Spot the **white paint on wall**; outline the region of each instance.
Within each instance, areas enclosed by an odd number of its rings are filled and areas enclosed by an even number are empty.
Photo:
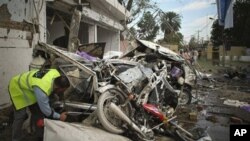
[[[116,32],[105,29],[99,27],[97,32],[98,34],[98,42],[106,42],[105,51],[105,52],[112,51],[120,51],[120,36],[119,31]]]
[[[108,28],[112,28],[114,30],[122,30],[124,29],[122,25],[118,22],[113,19],[112,19],[108,17],[103,14],[97,12],[85,7],[83,7],[83,9],[82,13],[83,17],[86,17],[92,20],[98,24],[98,26],[103,26]],[[84,19],[86,18],[82,18],[82,20],[87,22],[87,23],[89,22]]]
[[[42,41],[46,41],[46,30],[41,28],[46,28],[46,15],[45,0],[43,2],[40,0],[34,0],[37,7],[39,20],[36,19],[37,15],[34,9],[33,0],[0,0],[0,6],[7,4],[7,9],[10,14],[10,19],[1,19],[4,23],[5,21],[10,22],[17,23],[19,22],[21,26],[23,22],[34,23],[39,25],[40,34],[31,32],[16,28],[0,28],[0,57],[1,55],[0,64],[0,106],[10,102],[8,91],[8,85],[10,80],[13,76],[29,70],[29,65],[32,60],[33,47],[37,44],[38,40]],[[44,6],[40,5],[44,3]],[[6,14],[5,12],[1,14]]]
[[[23,22],[23,20],[30,22],[31,22],[34,17],[33,8],[34,8],[32,4],[34,4],[31,2],[33,2],[32,0],[28,0],[26,4],[26,1],[24,0],[11,0],[13,1],[5,0],[1,0],[0,3],[0,7],[3,4],[7,4],[7,6],[8,10],[11,15],[11,21],[22,22]]]
[[[250,62],[250,56],[240,56],[239,59],[239,61],[246,62]]]
[[[11,103],[10,102],[8,91],[8,88],[9,80],[14,76],[18,74],[23,72],[28,71],[29,67],[29,63],[31,62],[32,58],[32,53],[33,49],[31,48],[25,47],[27,48],[0,48],[0,57],[1,55],[0,64],[0,105],[7,103]]]
[[[90,25],[88,30],[89,32],[88,31],[89,35],[89,43],[96,43],[97,41],[97,25]]]

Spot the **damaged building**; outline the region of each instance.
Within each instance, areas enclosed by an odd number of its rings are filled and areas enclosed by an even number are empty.
[[[38,67],[31,61],[35,58],[39,61],[43,61],[47,57],[46,54],[39,54],[39,51],[33,49],[41,42],[60,46],[63,50],[74,51],[81,45],[98,43],[98,45],[105,46],[104,52],[111,51],[120,51],[120,32],[124,28],[122,24],[130,15],[129,11],[116,0],[97,0],[93,1],[89,0],[15,0],[0,0],[0,12],[1,16],[0,21],[0,57],[1,55],[0,66],[1,81],[0,88],[0,103],[1,107],[7,106],[10,102],[8,91],[8,84],[11,77],[15,75],[28,70],[32,67]]]

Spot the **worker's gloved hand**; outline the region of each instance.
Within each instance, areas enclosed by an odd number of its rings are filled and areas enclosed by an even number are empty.
[[[65,121],[67,117],[67,112],[63,112],[62,114],[61,112],[60,119],[61,121]]]

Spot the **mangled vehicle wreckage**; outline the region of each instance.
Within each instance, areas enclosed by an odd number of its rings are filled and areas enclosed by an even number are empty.
[[[192,97],[191,93],[192,89],[196,83],[197,76],[196,73],[195,69],[187,62],[181,56],[165,47],[163,47],[155,43],[143,40],[137,40],[136,45],[136,47],[131,51],[123,55],[121,58],[129,57],[134,61],[139,62],[147,66],[152,66],[157,71],[158,67],[164,64],[166,67],[168,74],[166,79],[168,80],[171,85],[175,90],[180,90],[178,91],[179,99],[179,104],[190,104]]]
[[[127,135],[136,135],[136,140],[154,140],[156,134],[168,134],[172,135],[180,140],[198,140],[202,138],[208,138],[207,133],[200,136],[195,136],[191,133],[180,126],[176,122],[175,108],[180,104],[188,104],[191,100],[191,89],[196,80],[188,81],[191,78],[195,78],[194,74],[190,77],[185,61],[177,54],[171,51],[153,43],[141,40],[137,40],[138,46],[118,59],[111,59],[103,60],[99,59],[91,60],[85,57],[87,55],[81,56],[61,50],[48,44],[41,43],[39,44],[49,52],[55,54],[71,64],[62,64],[56,67],[60,68],[68,77],[72,83],[73,89],[69,92],[67,97],[64,102],[55,102],[55,108],[61,110],[70,109],[69,115],[84,115],[94,112],[98,120],[105,129],[111,133]],[[73,80],[78,79],[77,82]]]

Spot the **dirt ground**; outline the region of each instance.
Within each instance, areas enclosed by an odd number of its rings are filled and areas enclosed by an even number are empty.
[[[241,79],[227,78],[221,72],[220,74],[214,75],[211,79],[212,81],[207,80],[207,79],[199,81],[197,86],[192,93],[194,98],[193,99],[192,104],[188,105],[179,106],[176,114],[178,117],[178,121],[184,128],[189,130],[195,127],[199,127],[207,130],[213,141],[219,141],[223,140],[225,141],[229,141],[229,128],[230,124],[250,124],[250,112],[247,111],[233,105],[227,105],[223,104],[225,100],[229,99],[232,100],[237,100],[241,102],[250,103],[250,78]],[[8,107],[4,109],[1,109],[0,116],[0,139],[6,141],[11,141],[11,126],[13,118],[12,113],[12,107]],[[31,135],[27,134],[26,141],[34,141]],[[157,141],[170,140],[172,139],[166,138],[158,138]]]

